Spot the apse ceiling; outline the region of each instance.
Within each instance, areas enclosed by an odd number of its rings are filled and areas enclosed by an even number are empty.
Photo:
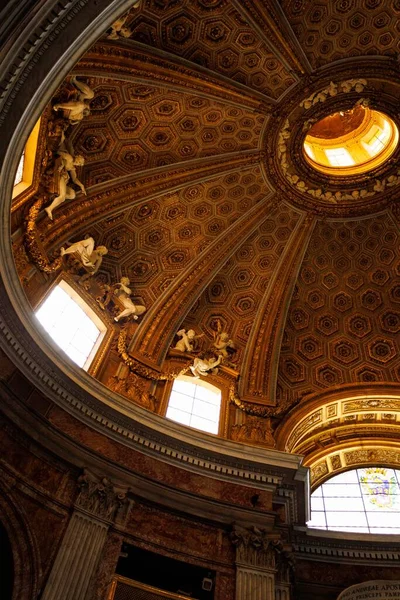
[[[90,115],[68,130],[76,152],[83,155],[86,163],[79,173],[88,193],[62,205],[54,214],[54,222],[41,218],[36,225],[49,258],[55,259],[62,244],[89,234],[108,249],[99,273],[99,280],[110,285],[126,274],[148,310],[133,334],[131,350],[137,359],[160,368],[179,328],[191,326],[211,340],[219,319],[236,344],[235,367],[240,376],[239,392],[245,401],[272,406],[349,383],[399,382],[400,283],[398,185],[398,148],[389,162],[370,173],[339,180],[315,172],[303,158],[302,143],[307,131],[319,118],[364,104],[385,112],[398,124],[400,1],[346,0],[319,3],[302,0],[143,0],[126,18],[127,37],[108,38],[109,30],[77,64],[74,73],[94,90]],[[44,115],[52,116],[51,105]]]

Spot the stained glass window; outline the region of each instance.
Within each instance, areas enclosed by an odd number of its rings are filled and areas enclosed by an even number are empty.
[[[332,478],[317,488],[311,496],[311,519],[308,523],[308,527],[329,530],[348,532],[400,534],[400,470],[378,467],[372,467],[344,472]]]
[[[207,432],[217,434],[219,426],[219,420],[221,400],[221,393],[219,389],[203,381],[187,377],[183,377],[175,380],[173,386],[170,397],[166,417],[182,424]]]

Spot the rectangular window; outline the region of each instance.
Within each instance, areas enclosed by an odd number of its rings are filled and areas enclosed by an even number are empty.
[[[349,152],[344,148],[339,148],[335,149],[326,149],[325,153],[329,162],[332,166],[336,166],[340,167],[351,166],[355,164],[355,163]]]
[[[79,366],[87,370],[91,363],[106,331],[106,326],[96,314],[71,286],[62,280],[51,292],[36,312],[36,316],[46,331],[64,352]]]
[[[175,379],[170,397],[166,417],[179,423],[207,432],[217,434],[219,427],[219,421],[221,401],[221,392],[216,387],[199,380],[195,383],[189,378]]]

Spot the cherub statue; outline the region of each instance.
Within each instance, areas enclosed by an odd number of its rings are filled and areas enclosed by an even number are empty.
[[[90,109],[89,102],[94,96],[94,91],[86,84],[80,81],[78,81],[76,77],[72,77],[71,82],[77,89],[77,99],[55,104],[52,108],[56,111],[60,110],[67,111],[67,117],[71,124],[74,125],[78,124],[84,117],[90,115]]]
[[[61,255],[62,257],[68,254],[77,254],[82,265],[87,272],[87,274],[80,278],[80,282],[84,281],[89,277],[93,276],[99,269],[104,255],[108,254],[108,249],[104,246],[99,246],[95,249],[95,240],[91,237],[84,238],[85,239],[72,244],[66,249],[62,246],[61,251]]]
[[[52,211],[67,199],[75,199],[76,193],[74,189],[68,185],[69,180],[79,186],[82,192],[86,195],[86,191],[84,186],[77,176],[76,167],[84,165],[84,157],[81,155],[75,155],[73,147],[71,142],[66,142],[64,133],[62,133],[61,143],[57,152],[58,157],[56,163],[59,176],[58,187],[58,195],[45,210],[50,220],[53,220]]]
[[[130,13],[126,13],[126,14],[115,21],[111,26],[112,32],[107,36],[109,40],[110,39],[114,40],[119,39],[122,35],[122,37],[129,38],[132,32],[128,27],[125,27],[125,23],[129,14]]]
[[[204,334],[197,335],[193,329],[189,329],[187,332],[185,329],[182,329],[177,332],[177,336],[182,337],[177,343],[174,348],[174,349],[178,350],[182,352],[194,352],[194,344],[195,340],[204,336]]]
[[[203,358],[195,358],[192,366],[189,367],[194,377],[198,378],[201,376],[206,376],[211,373],[212,374],[216,374],[218,371],[218,365],[221,363],[222,357],[220,354],[217,359],[211,354],[206,353]]]
[[[234,342],[229,338],[229,334],[222,330],[222,324],[218,319],[217,328],[217,332],[214,333],[214,341],[212,346],[217,350],[217,355],[223,358],[229,358],[228,348],[235,349]]]
[[[146,311],[146,307],[143,305],[134,304],[131,299],[132,290],[128,286],[130,285],[130,281],[128,277],[122,277],[119,283],[115,287],[114,293],[116,294],[123,305],[125,309],[113,319],[117,322],[122,318],[128,317],[132,315],[135,320],[142,314]]]
[[[128,27],[125,27],[125,24],[130,14],[129,10],[125,15],[122,16],[114,22],[111,26],[112,32],[106,37],[113,40],[117,39],[121,36],[127,38],[129,38],[132,32]],[[130,10],[134,9],[138,8],[141,0],[134,0],[130,9]]]

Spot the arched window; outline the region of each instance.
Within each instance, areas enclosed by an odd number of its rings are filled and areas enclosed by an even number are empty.
[[[311,496],[311,519],[308,523],[308,527],[329,530],[347,532],[386,534],[400,534],[400,470],[378,467],[356,469],[342,473],[330,479],[316,489]]]
[[[36,316],[46,331],[64,352],[79,366],[87,371],[106,332],[106,326],[91,308],[71,286],[66,281],[62,280],[53,289],[36,312]]]
[[[166,417],[179,423],[210,433],[218,434],[221,402],[221,393],[219,389],[212,385],[199,379],[194,379],[190,377],[182,376],[174,381],[166,414]]]

